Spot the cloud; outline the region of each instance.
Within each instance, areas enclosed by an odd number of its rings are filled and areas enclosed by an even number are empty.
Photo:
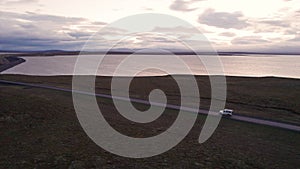
[[[300,34],[296,35],[294,38],[287,40],[290,42],[300,42]]]
[[[257,19],[253,21],[250,21],[251,25],[248,28],[248,30],[253,30],[254,33],[281,33],[285,34],[289,32],[289,33],[293,33],[290,31],[294,30],[292,24],[292,22],[288,20],[276,20],[278,19],[272,20],[271,19],[265,20]]]
[[[182,11],[184,12],[196,10],[196,8],[189,8],[188,3],[189,5],[189,2],[181,0],[176,0],[170,5],[170,9],[177,11]]]
[[[108,23],[97,21],[96,22],[92,22],[93,25],[106,25]]]
[[[38,0],[0,0],[0,5],[20,5],[32,3],[37,3],[40,1]]]
[[[260,18],[249,18],[248,20],[248,24],[249,22],[250,26],[248,26],[246,30],[251,31],[254,33],[267,34],[289,35],[293,35],[296,34],[299,29],[299,20],[300,15],[297,14],[297,11],[291,10],[282,15],[276,16],[277,17],[272,16]]]
[[[126,40],[120,44],[118,44],[118,48],[141,48],[145,49],[146,48],[177,48],[182,46],[181,42],[173,39],[171,39],[167,36],[150,32],[144,32],[146,33],[141,33],[136,35],[136,36]],[[127,42],[131,43],[130,44],[130,47]]]
[[[201,24],[205,24],[209,26],[213,26],[215,27],[228,29],[231,28],[240,29],[245,28],[250,24],[248,24],[246,19],[242,18],[244,17],[242,13],[240,12],[229,13],[225,12],[216,12],[212,9],[208,9],[205,11],[199,16],[198,21]]]
[[[87,38],[91,36],[92,34],[89,32],[79,31],[75,31],[73,32],[69,32],[68,35],[71,35],[69,36],[73,37],[77,39]]]
[[[84,45],[88,42],[88,50],[105,49],[115,45],[116,48],[131,48],[164,47],[175,47],[180,45],[166,37],[162,36],[147,35],[147,34],[138,36],[134,39],[127,39],[120,41],[120,39],[130,33],[126,30],[119,28],[108,26],[110,27],[103,27],[107,24],[103,22],[93,22],[85,18],[71,17],[65,17],[53,15],[48,15],[29,12],[24,13],[2,12],[0,10],[0,22],[6,24],[0,24],[0,29],[2,30],[0,33],[0,50],[50,50],[54,49],[67,50],[81,50]],[[174,36],[180,36],[179,34],[183,32],[187,34],[195,32],[192,28],[182,27],[169,28],[157,27],[155,29],[170,33]],[[94,37],[89,41],[88,41],[92,35]],[[100,30],[97,34],[93,34]]]
[[[187,12],[196,10],[198,8],[194,8],[188,7],[192,4],[198,1],[204,1],[202,0],[192,0],[188,1],[182,0],[176,0],[170,5],[170,9],[172,10],[184,12]]]
[[[85,50],[107,49],[113,46],[116,48],[135,48],[158,47],[173,47],[179,45],[162,36],[146,35],[141,35],[133,39],[127,39],[120,41],[119,40],[131,32],[120,28],[110,26],[106,27],[106,23],[102,22],[93,22],[85,18],[71,17],[65,17],[53,15],[48,15],[29,12],[24,13],[2,12],[0,10],[0,22],[6,24],[0,24],[0,29],[2,30],[0,33],[0,50],[50,50],[54,49],[61,50],[81,50],[84,45],[88,42],[88,46]],[[177,32],[182,31],[191,32],[193,29],[181,27],[177,27]],[[167,31],[167,28],[156,28],[161,30]],[[92,39],[89,38],[93,35]],[[97,34],[96,32],[100,30]]]
[[[235,38],[230,42],[234,45],[258,45],[264,43],[270,43],[270,41],[264,39],[260,36],[245,36],[243,37],[239,37]]]
[[[187,33],[191,34],[195,34],[200,33],[200,30],[194,29],[196,28],[188,27],[178,26],[176,27],[155,27],[153,30],[153,31],[158,32],[162,32],[177,33],[182,33],[187,34]]]
[[[284,31],[284,35],[294,35],[298,33],[300,33],[300,30],[296,28],[286,28]]]
[[[6,24],[0,24],[0,30],[1,28],[0,37],[0,50],[26,50],[28,49],[33,50],[56,49],[75,50],[79,50],[92,33],[97,31],[99,28],[99,26],[103,26],[104,22],[92,22],[87,19],[83,18],[70,17],[66,17],[51,15],[39,14],[30,12],[24,13],[20,13],[6,12],[0,11],[0,22]]]
[[[288,22],[283,20],[261,20],[263,21],[259,21],[259,23],[264,24],[271,25],[271,26],[286,27],[290,27],[291,23]]]
[[[219,36],[232,37],[236,36],[236,34],[232,32],[223,32],[219,34]]]

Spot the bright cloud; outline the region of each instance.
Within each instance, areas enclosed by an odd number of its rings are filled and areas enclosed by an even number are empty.
[[[228,12],[216,12],[212,9],[207,9],[204,13],[199,16],[198,22],[201,24],[205,24],[209,26],[213,26],[226,29],[231,28],[239,29],[246,28],[248,25],[247,21],[244,19],[242,18],[244,17],[242,13],[240,12],[226,13]]]
[[[204,0],[162,0],[160,1],[132,0],[121,1],[117,0],[103,1],[91,0],[80,1],[68,0],[63,1],[59,0],[0,0],[0,50],[42,50],[53,49],[80,50],[88,38],[95,32],[106,25],[125,16],[149,12],[167,14],[180,18],[192,24],[202,32],[209,39],[216,49],[221,50],[238,50],[238,49],[250,51],[263,50],[273,50],[296,51],[299,45],[300,23],[300,0],[254,0],[250,1],[242,0],[228,0],[224,1]],[[151,37],[147,35],[146,37],[137,37],[122,43],[122,47],[133,48],[148,46],[152,47],[159,46],[165,46],[176,48],[176,45],[169,43],[169,40],[159,37]],[[175,35],[179,38],[189,39],[193,42],[194,29],[178,26],[172,27],[158,26],[153,30],[168,35]],[[117,41],[119,36],[125,32],[116,28],[103,31],[99,38],[99,43],[104,48]],[[195,41],[195,45],[200,42]]]

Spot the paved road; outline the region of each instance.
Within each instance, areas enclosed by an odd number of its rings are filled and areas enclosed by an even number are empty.
[[[144,100],[138,99],[119,97],[109,95],[105,94],[97,94],[81,91],[77,91],[69,89],[60,88],[56,87],[43,85],[18,82],[8,81],[4,80],[0,80],[0,83],[14,85],[32,87],[39,88],[48,89],[67,92],[73,92],[77,93],[82,94],[100,97],[104,98],[121,100],[125,101],[129,101],[148,105],[150,104],[148,101]],[[289,130],[300,132],[300,126],[285,123],[268,120],[261,119],[257,118],[244,116],[240,115],[232,115],[229,119],[235,120],[252,123],[257,124],[270,126]],[[166,105],[159,103],[150,103],[153,105],[159,106],[163,106],[170,109],[182,110],[193,113],[197,113],[207,115],[209,111],[205,110],[202,110],[194,109],[187,107],[182,107],[175,105],[168,104]],[[212,114],[218,115],[218,113],[214,113]]]

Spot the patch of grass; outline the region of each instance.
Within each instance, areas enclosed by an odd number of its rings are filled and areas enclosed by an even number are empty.
[[[300,134],[295,132],[259,125],[235,121],[229,119],[223,118],[217,129],[211,138],[203,144],[198,144],[198,138],[206,116],[199,116],[193,128],[185,139],[175,147],[169,151],[161,155],[144,159],[129,159],[114,155],[97,146],[85,133],[78,122],[72,103],[72,98],[70,93],[32,88],[26,88],[14,86],[0,85],[0,111],[1,116],[0,129],[1,134],[0,141],[1,145],[0,150],[0,168],[67,168],[73,165],[81,166],[84,168],[126,168],[298,168],[300,159],[299,148]],[[98,99],[99,104],[104,116],[110,124],[121,132],[130,136],[147,137],[161,133],[169,127],[177,116],[177,111],[167,110],[157,121],[144,125],[130,122],[118,114],[111,101],[107,99]]]
[[[8,62],[4,56],[2,55],[0,55],[0,65],[3,64],[9,63]]]
[[[271,77],[263,78],[227,77],[227,94],[226,107],[229,108],[234,109],[237,114],[263,118],[300,125],[300,79],[273,78]],[[180,104],[180,96],[177,84],[168,76],[161,77],[144,77],[136,78],[133,82],[130,89],[131,97],[144,99],[148,99],[149,92],[153,89],[158,88],[162,89],[166,93],[171,104]],[[72,87],[72,76],[63,76],[43,77],[33,76],[11,75],[0,75],[0,79],[4,79],[13,81],[17,81],[47,85],[71,89]],[[201,108],[208,109],[210,105],[210,87],[209,78],[204,76],[197,76],[197,80],[201,98]],[[96,84],[95,83],[97,93],[101,93],[110,94],[111,82],[111,77],[97,77]],[[186,78],[187,84],[189,76],[183,76],[180,78]],[[88,77],[82,76],[83,81]],[[126,78],[122,78],[121,79],[126,80]]]

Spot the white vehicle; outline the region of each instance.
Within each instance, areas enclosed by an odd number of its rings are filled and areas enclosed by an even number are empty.
[[[233,112],[233,110],[229,109],[223,109],[225,110],[221,110],[220,113],[221,115],[232,116]]]

